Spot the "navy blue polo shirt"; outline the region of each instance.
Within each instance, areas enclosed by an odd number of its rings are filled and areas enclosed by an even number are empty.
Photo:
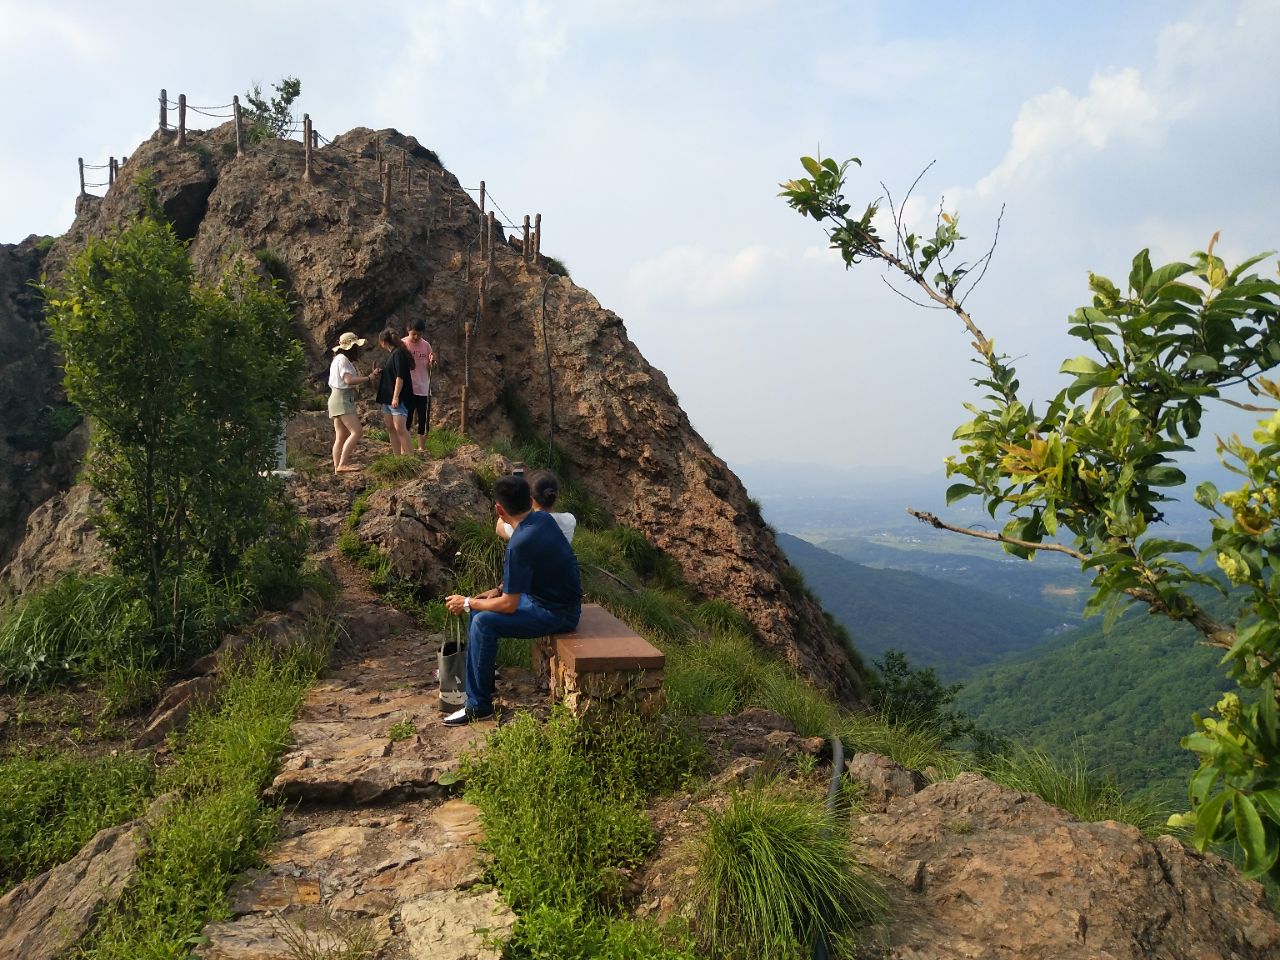
[[[532,510],[516,528],[505,551],[503,581],[505,594],[527,594],[539,605],[553,613],[567,613],[580,611],[582,594],[579,570],[575,554],[559,526],[550,513]]]

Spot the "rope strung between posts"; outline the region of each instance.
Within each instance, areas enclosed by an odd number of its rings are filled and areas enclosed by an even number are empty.
[[[212,118],[225,119],[230,119],[234,118],[234,113],[224,113],[209,112],[205,110],[188,105],[187,109],[195,113]]]

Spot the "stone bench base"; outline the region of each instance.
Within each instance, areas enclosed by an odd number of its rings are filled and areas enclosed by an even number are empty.
[[[577,631],[539,640],[533,651],[534,671],[549,680],[552,702],[562,701],[575,716],[600,715],[620,711],[646,716],[655,716],[666,706],[662,687],[665,658],[663,654],[611,614],[596,604],[584,605]]]

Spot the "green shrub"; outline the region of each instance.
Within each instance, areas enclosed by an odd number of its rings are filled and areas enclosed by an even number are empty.
[[[549,273],[571,279],[569,271],[566,265],[560,260],[554,257],[543,255],[543,264],[545,268]]]
[[[700,762],[687,737],[677,730],[627,717],[597,728],[583,724],[563,710],[555,710],[546,725],[523,713],[491,734],[481,755],[465,759],[463,769],[468,798],[481,809],[485,830],[485,847],[493,857],[492,872],[505,896],[519,912],[541,905],[562,909],[598,912],[617,898],[618,876],[608,868],[636,866],[651,848],[655,838],[644,812],[645,797],[652,792],[673,787]]]
[[[370,474],[386,480],[397,481],[410,479],[418,475],[422,467],[422,460],[414,454],[387,454],[375,458],[369,465],[368,470]]]
[[[66,753],[45,757],[13,757],[0,760],[0,895],[13,885],[69,859],[99,830],[125,821],[142,813],[154,778],[154,766],[150,754],[128,754],[116,757],[81,758]]]
[[[58,239],[53,236],[42,236],[35,242],[35,250],[42,255],[47,253]]]
[[[815,934],[824,930],[830,939],[851,937],[859,925],[883,913],[885,895],[855,859],[835,817],[829,816],[818,799],[798,795],[792,796],[757,788],[732,795],[723,813],[708,812],[708,828],[701,845],[696,883],[699,929],[712,956],[806,957]]]
[[[364,435],[368,440],[385,443],[389,441],[389,433],[383,428],[374,427],[366,430]],[[326,399],[326,408],[327,406],[327,397]]]

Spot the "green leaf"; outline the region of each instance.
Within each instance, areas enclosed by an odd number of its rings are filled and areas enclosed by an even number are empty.
[[[1249,796],[1243,793],[1237,793],[1232,802],[1235,831],[1237,839],[1245,855],[1245,879],[1252,879],[1268,871],[1277,860],[1277,849],[1274,845],[1268,850],[1266,831],[1255,807]]]
[[[947,488],[946,495],[946,504],[949,506],[963,498],[980,492],[979,488],[969,484],[960,483],[956,483]]]
[[[1186,482],[1186,475],[1179,469],[1169,464],[1158,464],[1145,471],[1145,482],[1150,486],[1177,486]]]
[[[1146,562],[1159,555],[1186,552],[1194,552],[1199,550],[1198,546],[1188,543],[1169,539],[1151,538],[1142,542],[1139,547],[1139,555]]]
[[[1193,839],[1196,848],[1203,851],[1207,846],[1213,842],[1223,818],[1225,805],[1235,791],[1227,788],[1203,803],[1196,811],[1196,827]]]
[[[1280,788],[1273,788],[1268,790],[1258,791],[1252,795],[1254,803],[1263,815],[1280,827]]]
[[[816,178],[822,174],[822,168],[818,161],[811,157],[803,156],[800,161],[804,168],[812,177]]]
[[[1060,373],[1082,375],[1096,374],[1105,369],[1093,359],[1083,356],[1079,356],[1071,360],[1065,361],[1060,368]]]
[[[1194,269],[1191,264],[1176,262],[1160,267],[1152,272],[1141,289],[1140,295],[1144,301],[1149,302],[1161,288],[1170,282]]]
[[[1134,258],[1129,279],[1130,288],[1135,292],[1139,293],[1144,289],[1152,271],[1152,267],[1148,249],[1143,249]]]
[[[1203,354],[1195,354],[1186,362],[1185,367],[1188,369],[1200,372],[1217,372],[1219,369],[1219,364],[1217,360],[1210,356]]]
[[[1197,486],[1194,497],[1196,502],[1207,509],[1217,512],[1217,506],[1219,498],[1219,492],[1215,484],[1209,481],[1204,481]]]

